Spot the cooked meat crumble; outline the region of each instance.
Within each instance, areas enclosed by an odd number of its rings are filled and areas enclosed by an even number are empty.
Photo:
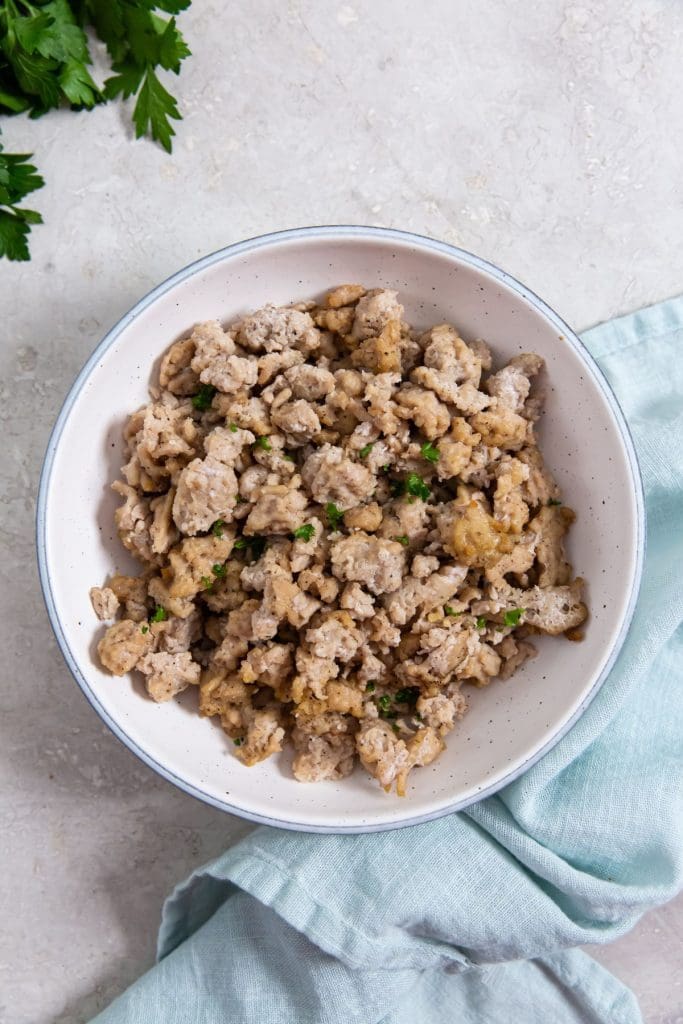
[[[152,700],[165,701],[194,685],[201,715],[217,717],[244,765],[255,764],[293,743],[295,777],[301,781],[338,780],[350,774],[358,760],[385,790],[405,794],[408,772],[437,758],[468,704],[462,687],[508,677],[535,653],[530,636],[574,631],[586,618],[582,579],[575,579],[562,545],[575,516],[565,505],[536,445],[535,426],[543,402],[537,379],[544,363],[534,353],[521,354],[493,373],[490,348],[481,340],[466,343],[453,325],[441,324],[422,332],[408,326],[396,291],[341,285],[319,303],[264,308],[225,328],[215,320],[199,324],[165,353],[150,405],[132,414],[125,431],[128,460],[113,488],[124,498],[115,518],[121,542],[143,564],[140,577],[116,576],[90,594],[98,618],[113,620],[97,646],[102,665],[115,675],[140,671]]]

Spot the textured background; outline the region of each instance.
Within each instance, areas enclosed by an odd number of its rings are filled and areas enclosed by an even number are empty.
[[[181,21],[194,55],[174,84],[184,113],[172,158],[148,142],[133,142],[127,113],[114,105],[89,114],[56,113],[37,123],[4,120],[4,142],[9,151],[34,150],[49,183],[34,199],[47,224],[34,231],[32,264],[0,264],[0,417],[3,422],[0,489],[2,681],[0,692],[1,851],[0,1020],[4,1024],[76,1024],[85,1021],[151,963],[159,905],[172,883],[246,831],[248,826],[188,798],[148,771],[103,728],[72,682],[52,639],[37,587],[33,546],[34,496],[44,447],[57,410],[77,371],[105,330],[153,285],[192,259],[240,238],[279,228],[314,223],[357,222],[403,227],[447,239],[497,262],[542,295],[577,329],[681,291],[683,84],[683,5],[671,2],[470,0],[424,0],[419,5],[378,0],[342,4],[320,0],[253,0],[239,4],[197,0]],[[683,902],[649,915],[631,935],[595,954],[637,990],[648,1024],[682,1024]]]

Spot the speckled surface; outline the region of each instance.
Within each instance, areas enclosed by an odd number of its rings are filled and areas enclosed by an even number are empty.
[[[151,963],[160,902],[172,883],[247,830],[248,825],[199,804],[152,775],[102,727],[65,670],[45,620],[33,564],[33,499],[46,438],[66,389],[103,332],[152,285],[194,258],[244,236],[305,223],[364,222],[407,228],[453,241],[498,263],[521,279],[579,328],[681,291],[683,208],[674,186],[681,176],[683,8],[667,2],[498,3],[493,0],[435,0],[420,7],[422,22],[415,22],[414,7],[383,0],[351,4],[259,1],[235,13],[233,5],[197,0],[182,20],[194,55],[175,84],[185,113],[172,159],[146,142],[134,143],[121,109],[112,106],[89,115],[57,114],[37,123],[5,119],[3,140],[8,150],[35,150],[49,185],[34,198],[47,223],[35,232],[31,265],[0,264],[2,444],[0,490],[2,676],[0,731],[3,884],[0,896],[0,1021],[4,1024],[81,1024]],[[637,990],[647,1024],[683,1022],[683,986],[677,981],[683,945],[683,902],[651,913],[633,933],[596,955]]]

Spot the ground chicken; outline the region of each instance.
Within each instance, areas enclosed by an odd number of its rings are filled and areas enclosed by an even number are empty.
[[[253,765],[278,752],[289,739],[294,749],[293,774],[300,781],[342,780],[358,761],[386,789],[405,794],[410,771],[433,763],[468,706],[464,689],[508,677],[536,653],[528,635],[573,633],[587,617],[582,579],[575,579],[563,545],[573,518],[540,454],[534,429],[544,398],[535,381],[544,365],[539,357],[525,352],[492,373],[493,355],[484,341],[465,342],[449,323],[418,331],[407,325],[396,291],[345,284],[331,290],[323,301],[264,307],[227,326],[207,320],[165,351],[150,403],[132,414],[124,429],[127,461],[114,488],[123,500],[114,516],[121,541],[142,565],[140,576],[116,576],[90,594],[97,617],[113,621],[98,644],[99,661],[112,673],[140,672],[152,700],[165,701],[195,684],[199,714],[217,718],[243,765]]]

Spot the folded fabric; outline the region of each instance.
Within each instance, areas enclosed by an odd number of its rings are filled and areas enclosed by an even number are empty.
[[[612,940],[630,929],[645,910],[674,896],[683,880],[683,702],[680,688],[683,665],[683,297],[587,331],[583,339],[612,384],[632,430],[643,473],[648,519],[646,569],[635,618],[619,659],[597,697],[567,736],[533,768],[499,793],[464,812],[403,830],[365,836],[305,835],[262,827],[178,887],[165,905],[158,946],[159,963],[97,1018],[98,1024],[181,1024],[409,1024],[514,1022],[629,1024],[642,1020],[635,998],[622,984],[574,946]]]

